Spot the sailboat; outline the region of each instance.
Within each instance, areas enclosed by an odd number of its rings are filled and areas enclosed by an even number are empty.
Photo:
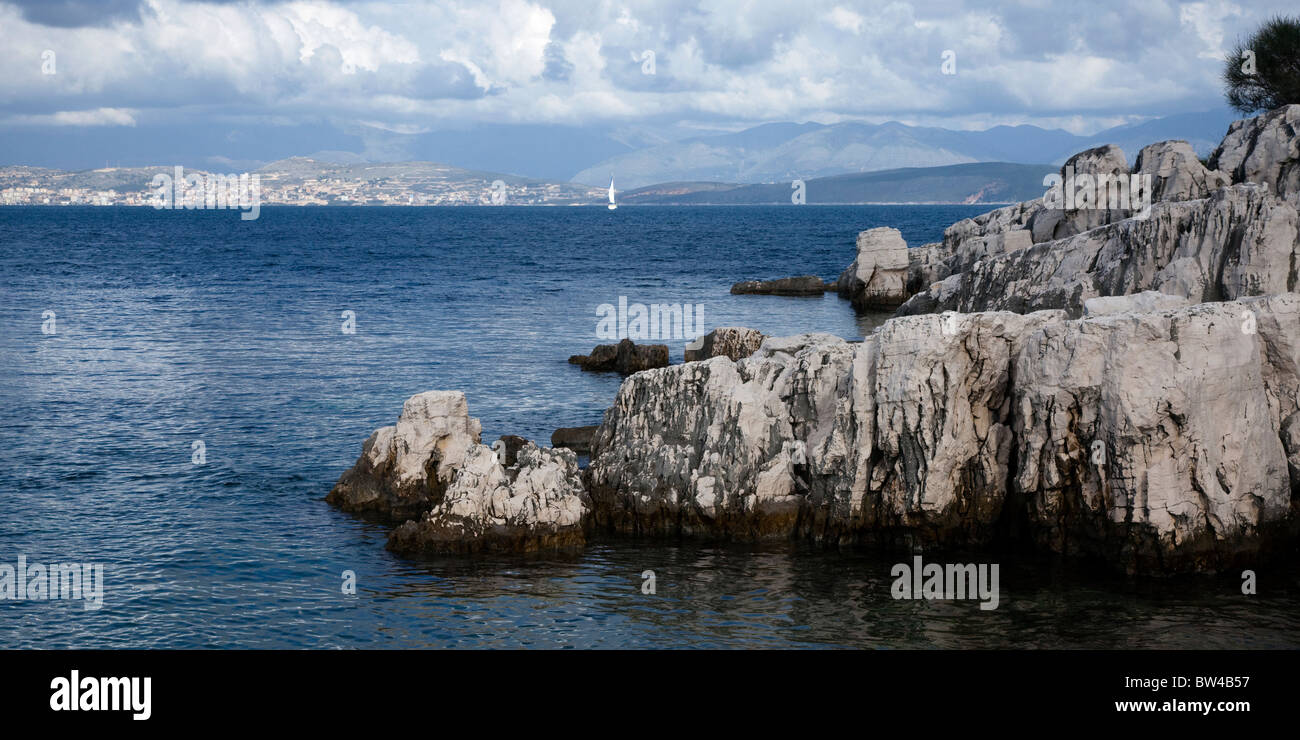
[[[608,198],[609,200],[608,209],[612,211],[616,209],[617,205],[615,201],[614,177],[611,173],[611,180],[608,192]]]

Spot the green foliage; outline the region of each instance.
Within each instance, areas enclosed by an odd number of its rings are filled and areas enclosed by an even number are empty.
[[[1300,18],[1278,16],[1271,19],[1262,26],[1245,43],[1238,43],[1225,59],[1223,76],[1226,98],[1232,107],[1243,113],[1273,109],[1287,104],[1300,103]]]

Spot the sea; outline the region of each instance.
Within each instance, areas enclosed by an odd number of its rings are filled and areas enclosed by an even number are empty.
[[[858,340],[888,317],[857,313],[839,297],[731,296],[732,282],[810,274],[832,280],[853,260],[856,232],[876,226],[896,226],[911,246],[939,240],[946,225],[990,209],[986,206],[490,207],[445,208],[263,207],[257,220],[241,220],[237,211],[172,211],[119,207],[0,207],[0,565],[72,563],[102,567],[102,603],[28,598],[0,600],[0,648],[1235,648],[1300,647],[1300,581],[1294,567],[1261,567],[1255,594],[1242,594],[1242,576],[1133,579],[1031,556],[1001,557],[999,608],[983,611],[977,601],[903,600],[890,595],[895,555],[785,543],[751,545],[599,538],[575,554],[400,559],[384,549],[387,527],[327,506],[323,498],[375,428],[395,422],[405,398],[433,388],[462,390],[488,441],[513,433],[547,444],[556,427],[597,424],[621,383],[617,375],[584,372],[566,360],[597,345],[598,308],[605,303],[682,304],[703,312],[705,326],[747,326],[775,336],[820,331]],[[683,339],[667,341],[674,362],[682,358]]]

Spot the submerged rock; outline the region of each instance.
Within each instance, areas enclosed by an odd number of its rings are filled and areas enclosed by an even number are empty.
[[[597,345],[590,355],[574,355],[567,360],[571,364],[575,364],[588,371],[616,372],[626,375],[648,369],[669,366],[669,354],[668,347],[662,344],[648,345],[638,345],[626,338],[615,344]]]
[[[460,391],[428,391],[411,397],[405,403],[396,425],[377,429],[364,443],[362,453],[352,468],[343,474],[327,496],[327,501],[346,511],[371,513],[397,521],[419,515],[440,501],[456,470],[463,464],[470,449],[480,442],[481,426],[478,420],[470,417],[465,396]]]
[[[719,327],[697,340],[699,348],[692,348],[689,344],[684,353],[684,361],[689,362],[703,360],[718,356],[724,356],[734,361],[748,356],[758,349],[766,337],[757,330],[740,327]]]
[[[825,290],[825,282],[817,276],[807,275],[808,276],[790,277],[764,281],[758,280],[737,282],[731,286],[730,293],[735,295],[744,294],[764,294],[784,296],[796,296],[821,295]]]
[[[514,466],[506,466],[492,449],[482,445],[473,447],[442,500],[419,519],[405,522],[390,533],[388,549],[403,555],[497,551],[521,552],[579,547],[585,543],[582,521],[589,507],[573,451],[539,448],[529,442],[520,449]]]

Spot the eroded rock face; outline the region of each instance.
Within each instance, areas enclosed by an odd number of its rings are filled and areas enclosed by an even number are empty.
[[[1234,183],[1248,183],[1267,184],[1270,190],[1295,206],[1300,208],[1300,105],[1287,105],[1256,117],[1234,122],[1223,140],[1210,157],[1210,166],[1229,175]]]
[[[595,526],[619,532],[749,539],[797,537],[826,542],[955,547],[985,545],[1014,530],[1040,547],[1074,557],[1094,557],[1131,572],[1213,571],[1248,562],[1292,527],[1291,492],[1300,488],[1300,336],[1300,296],[1289,295],[1068,321],[1061,311],[931,315],[892,319],[858,345],[822,334],[769,340],[753,356],[735,363],[720,357],[641,374],[625,382],[597,434],[588,477]]]
[[[587,371],[616,372],[626,375],[648,369],[667,366],[669,362],[668,346],[662,344],[638,345],[626,338],[615,344],[597,345],[590,355],[574,355],[567,360],[571,364],[575,364]]]
[[[1231,179],[1227,174],[1206,168],[1201,162],[1187,141],[1165,141],[1144,147],[1138,154],[1135,164],[1135,173],[1152,176],[1152,202],[1191,200],[1209,197],[1216,190],[1231,184]]]
[[[908,282],[909,294],[914,294],[955,274],[967,271],[978,263],[1037,244],[1064,239],[1104,225],[1120,222],[1140,212],[1138,208],[1049,208],[1043,198],[1008,206],[957,222],[945,230],[943,242],[912,249]],[[1132,172],[1127,168],[1123,151],[1116,147],[1106,146],[1081,152],[1068,160],[1059,172],[1062,178],[1083,175],[1125,179],[1114,185],[1129,193],[1131,205],[1140,205],[1139,191],[1132,191],[1130,175],[1151,175],[1151,203],[1209,198],[1217,189],[1231,184],[1228,174],[1205,168],[1185,141],[1165,141],[1145,147],[1139,154]],[[1108,187],[1098,187],[1098,198],[1110,205]]]
[[[571,450],[539,448],[529,442],[518,451],[516,463],[508,468],[491,448],[481,445],[473,447],[441,501],[421,517],[398,526],[390,535],[387,548],[402,555],[473,552],[486,550],[520,552],[580,547],[585,541],[582,522],[590,506],[579,473],[576,456]]]
[[[1087,299],[1153,290],[1199,302],[1287,292],[1297,287],[1297,210],[1256,185],[1238,185],[1216,190],[1209,199],[1156,203],[1147,219],[1131,218],[1062,240],[1047,242],[978,262],[965,272],[954,274],[912,297],[899,310],[900,315],[945,311],[1010,310],[1020,312],[1059,308],[1080,317]]]
[[[908,247],[897,228],[882,227],[860,232],[857,238],[857,255],[854,261],[841,275],[835,284],[838,294],[851,300],[855,308],[864,309],[894,308],[902,303],[909,294],[907,288],[909,262]]]
[[[1146,314],[1181,309],[1191,304],[1186,298],[1152,291],[1145,291],[1130,295],[1089,298],[1084,304],[1084,317],[1092,317],[1128,313]]]
[[[960,221],[945,229],[943,241],[913,250],[908,277],[909,296],[952,275],[966,271],[978,262],[1040,243],[1068,237],[1131,216],[1130,209],[1064,209],[1060,207],[1049,207],[1045,197],[1000,208]],[[1079,175],[1127,178],[1130,174],[1123,150],[1109,145],[1080,152],[1067,160],[1058,173],[1063,180],[1062,187]]]
[[[1253,562],[1260,548],[1282,532],[1299,479],[1294,476],[1294,448],[1285,446],[1295,423],[1300,296],[1287,295],[1230,303],[1210,303],[1161,314],[1127,314],[1045,325],[1026,341],[1017,361],[1015,389],[1016,490],[1022,495],[1030,533],[1041,546],[1068,556],[1098,556],[1131,572],[1217,570]]]
[[[639,375],[625,382],[598,432],[588,475],[597,525],[635,533],[686,533],[746,539],[797,536],[832,542],[872,541],[971,544],[989,541],[1005,498],[1010,448],[1008,370],[1022,337],[1042,323],[1063,318],[1059,311],[1033,315],[983,314],[946,322],[939,315],[891,320],[859,345],[818,334],[767,340],[756,354],[737,363],[718,358]]]
[[[731,286],[730,293],[735,295],[746,294],[763,294],[787,296],[797,296],[820,295],[825,291],[825,283],[819,276],[807,275],[808,276],[790,277],[764,281],[758,280],[737,282]]]
[[[697,361],[719,356],[726,357],[734,361],[749,356],[760,347],[765,337],[762,333],[756,330],[742,327],[719,327],[700,338],[698,349],[687,346],[684,353],[684,360],[688,362]]]
[[[479,420],[469,417],[466,397],[460,391],[428,391],[411,397],[405,403],[396,425],[379,428],[364,442],[362,454],[353,467],[342,475],[327,497],[327,501],[346,511],[372,513],[397,522],[418,515],[441,500],[457,469],[464,464],[469,450],[480,441],[481,427]]]

